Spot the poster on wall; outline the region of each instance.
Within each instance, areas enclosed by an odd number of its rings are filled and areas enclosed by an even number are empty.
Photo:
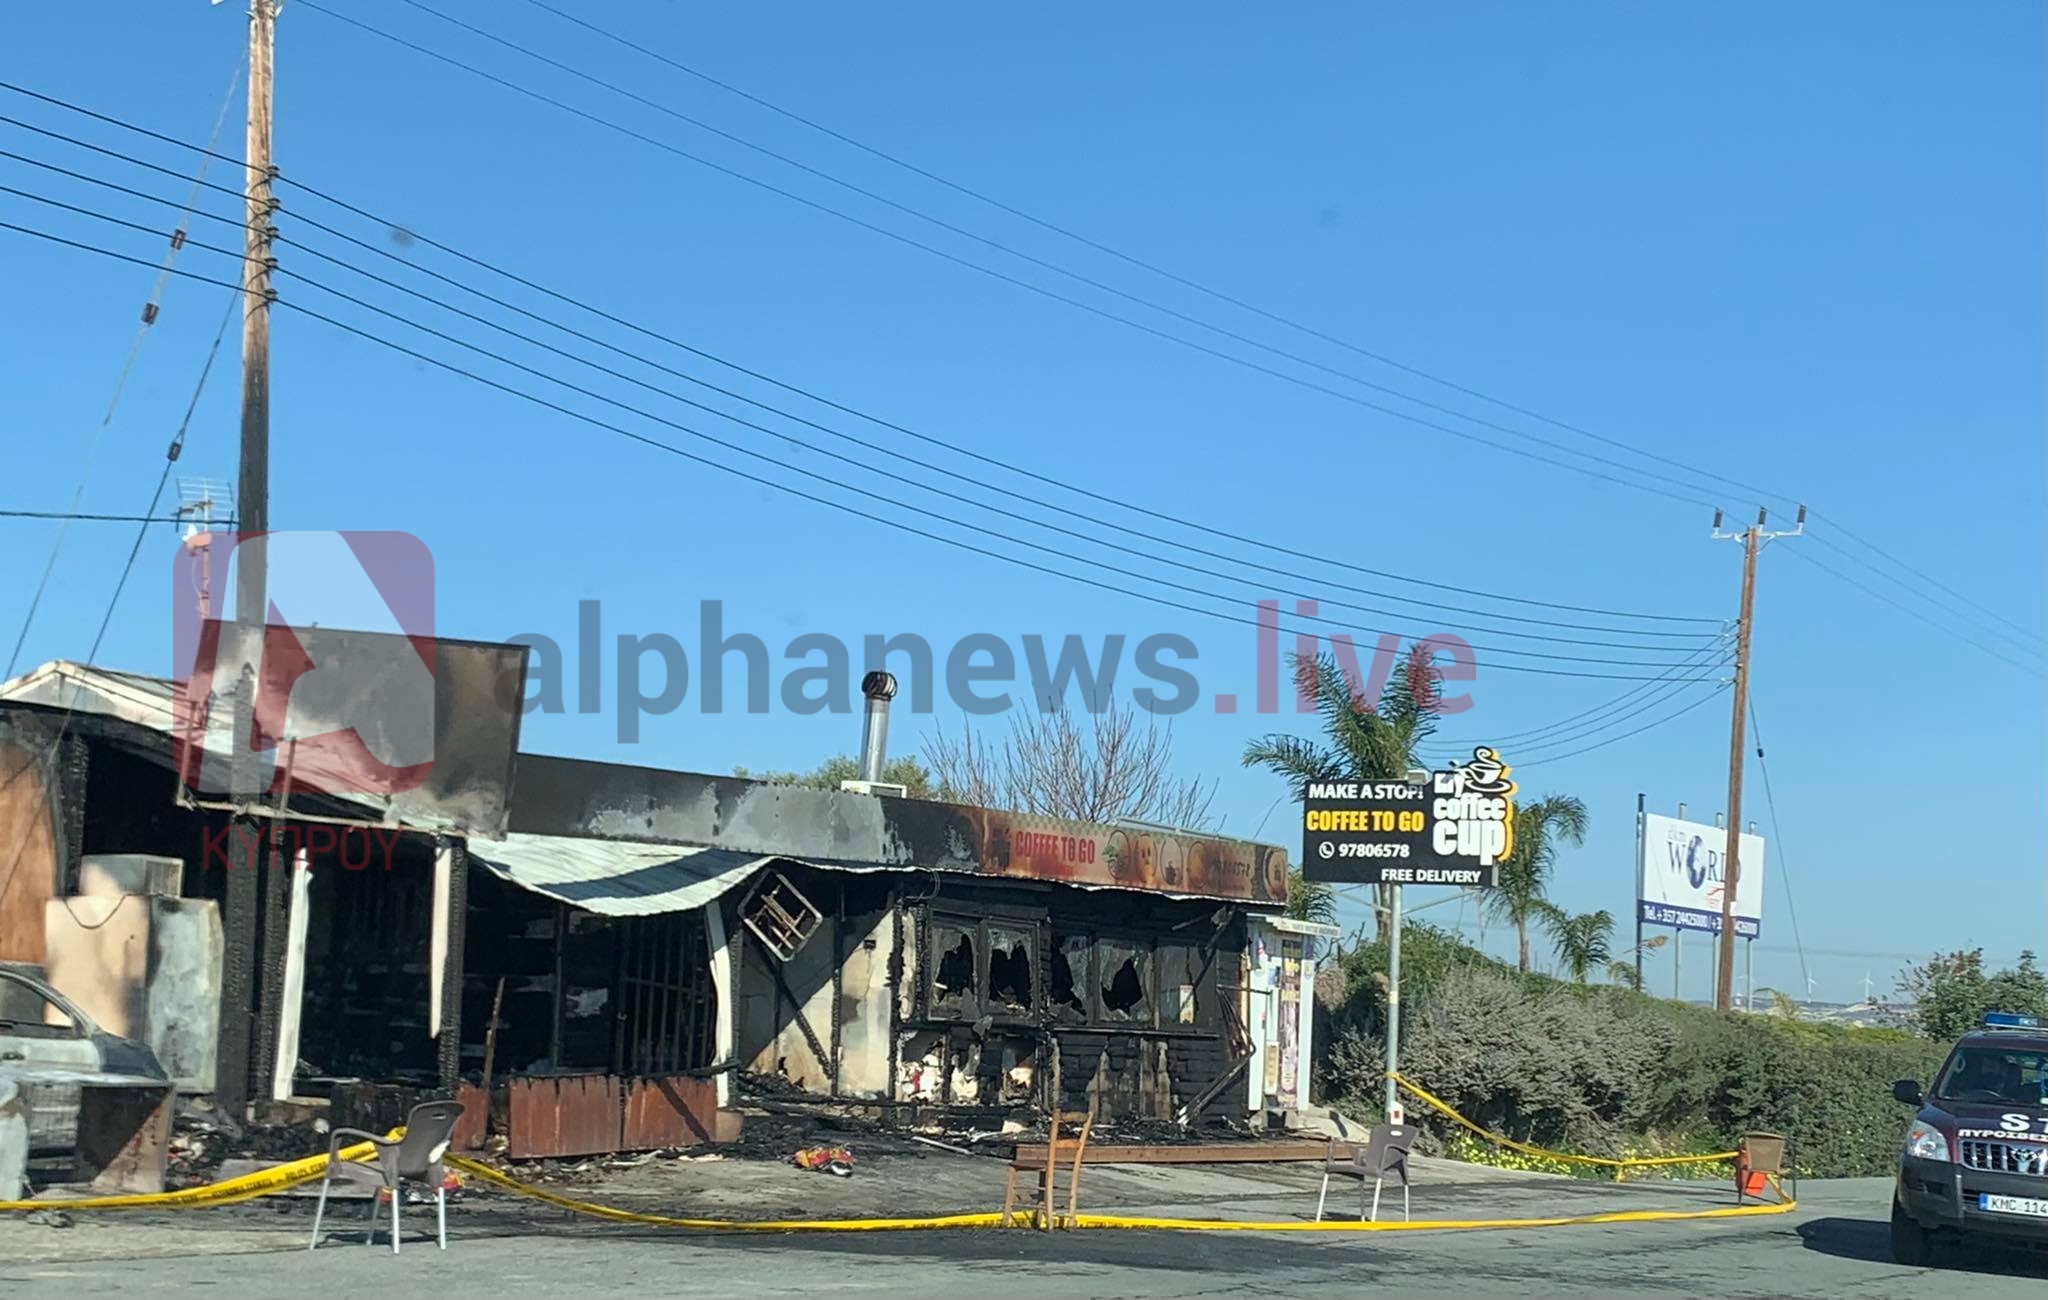
[[[1719,934],[1721,927],[1726,875],[1726,829],[1648,813],[1641,817],[1638,878],[1639,915],[1644,924]],[[1765,840],[1751,833],[1739,836],[1740,856],[1734,911],[1736,936],[1755,939],[1760,933],[1765,864]]]

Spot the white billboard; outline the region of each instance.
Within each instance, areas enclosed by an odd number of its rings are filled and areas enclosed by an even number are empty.
[[[1639,915],[1644,924],[1720,933],[1726,872],[1726,829],[1645,813],[1641,818],[1638,870]],[[1761,836],[1743,833],[1740,837],[1739,875],[1734,908],[1736,935],[1752,939],[1760,933],[1766,844]]]

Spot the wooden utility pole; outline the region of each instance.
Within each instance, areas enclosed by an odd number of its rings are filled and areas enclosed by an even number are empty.
[[[1745,730],[1757,555],[1761,544],[1763,515],[1758,524],[1743,531],[1744,557],[1739,619],[1736,638],[1724,861],[1722,912],[1715,985],[1715,1007],[1723,1012],[1731,1008],[1735,929],[1735,905],[1740,869],[1739,857],[1742,789],[1745,749]]]
[[[230,661],[238,673],[230,751],[230,801],[244,805],[259,796],[262,768],[252,747],[257,683],[267,612],[267,575],[262,535],[268,531],[269,347],[273,226],[272,116],[275,27],[279,0],[251,0],[248,55],[246,160],[247,173],[239,478],[236,498],[239,517],[235,589],[236,653]],[[250,1091],[258,961],[259,870],[269,837],[260,835],[246,813],[231,815],[216,1086],[217,1103],[239,1122]]]
[[[273,196],[272,129],[275,29],[278,0],[251,0],[248,60],[246,154],[247,173],[240,449],[238,504],[241,533],[246,537],[267,532],[269,415],[269,336],[275,200]],[[237,622],[261,628],[266,612],[266,570],[260,546],[237,555]]]
[[[1802,533],[1806,510],[1801,505],[1794,531],[1766,533],[1767,511],[1759,510],[1756,523],[1737,535],[1720,532],[1720,513],[1715,514],[1715,537],[1727,539],[1740,538],[1744,548],[1743,573],[1735,654],[1724,860],[1722,913],[1715,968],[1715,1007],[1721,1011],[1731,1010],[1735,947],[1735,908],[1740,877],[1741,809],[1757,560],[1761,549],[1769,540]]]

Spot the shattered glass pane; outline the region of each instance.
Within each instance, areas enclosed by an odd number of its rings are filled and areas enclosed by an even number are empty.
[[[1136,944],[1106,940],[1099,945],[1103,977],[1101,996],[1104,1015],[1108,1020],[1150,1022],[1152,1018],[1149,952]]]
[[[979,999],[975,997],[976,958],[974,933],[966,928],[950,925],[935,925],[932,930],[935,954],[932,982],[932,1007],[934,1015],[956,1015],[964,1013],[972,1002],[978,1008]]]
[[[1057,936],[1051,972],[1050,997],[1054,1011],[1063,1021],[1084,1022],[1089,1019],[1093,993],[1091,941],[1085,934]]]
[[[1001,1007],[1021,1011],[1030,1011],[1034,1000],[1033,966],[1034,936],[1030,931],[990,925],[989,992],[991,1001]]]

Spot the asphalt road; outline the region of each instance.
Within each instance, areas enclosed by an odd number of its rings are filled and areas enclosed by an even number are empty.
[[[568,1219],[499,1214],[480,1204],[451,1213],[454,1242],[445,1254],[409,1235],[403,1255],[340,1240],[311,1255],[303,1249],[305,1221],[298,1213],[193,1225],[145,1258],[77,1258],[93,1241],[115,1256],[144,1231],[104,1221],[63,1230],[66,1259],[31,1262],[36,1238],[13,1226],[0,1254],[0,1293],[52,1297],[203,1293],[222,1298],[325,1293],[337,1287],[457,1300],[509,1300],[513,1297],[794,1295],[824,1292],[971,1297],[976,1293],[1087,1296],[1184,1297],[1258,1293],[1305,1294],[1312,1288],[1423,1296],[1642,1295],[1945,1297],[2040,1296],[2048,1258],[1985,1255],[1936,1272],[1894,1267],[1886,1255],[1886,1180],[1808,1181],[1796,1213],[1768,1218],[1476,1232],[1350,1235],[1097,1231],[1077,1233],[973,1232],[705,1236]],[[1675,1207],[1710,1195],[1700,1190],[1635,1193]],[[1598,1207],[1558,1205],[1566,1213]]]

